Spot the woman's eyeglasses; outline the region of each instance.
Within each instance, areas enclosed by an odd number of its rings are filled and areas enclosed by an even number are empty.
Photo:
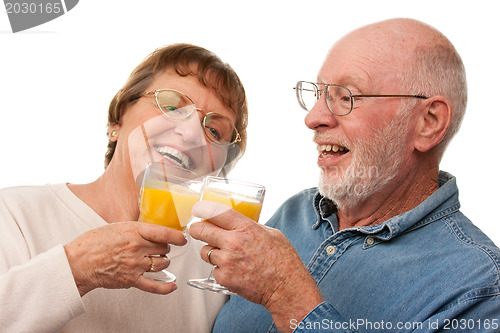
[[[159,89],[144,93],[144,96],[154,95],[158,107],[165,116],[171,119],[181,120],[189,118],[195,111],[199,112],[204,115],[201,121],[206,137],[212,142],[223,145],[233,144],[241,141],[241,137],[229,118],[214,112],[210,112],[206,113],[202,110],[196,107],[193,101],[186,95],[178,91],[171,89]]]

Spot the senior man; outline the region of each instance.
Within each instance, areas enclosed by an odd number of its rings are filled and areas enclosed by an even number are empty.
[[[319,155],[317,162],[321,170],[319,188],[308,189],[288,199],[265,226],[253,223],[232,210],[204,200],[194,207],[193,214],[211,221],[191,226],[191,235],[208,243],[200,252],[203,259],[217,265],[214,274],[217,281],[241,296],[232,297],[219,314],[213,332],[337,331],[341,332],[414,331],[432,332],[446,329],[471,332],[500,330],[500,250],[460,212],[456,179],[438,168],[446,147],[459,127],[465,111],[467,91],[464,67],[459,55],[449,40],[433,27],[412,19],[392,19],[363,27],[346,35],[331,48],[319,72],[316,82],[298,81],[296,91],[300,106],[309,112],[304,121],[313,132]]]

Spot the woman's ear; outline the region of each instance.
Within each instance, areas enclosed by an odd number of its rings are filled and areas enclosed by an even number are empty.
[[[425,152],[436,146],[444,137],[450,125],[453,112],[451,104],[448,99],[442,96],[434,96],[426,100],[426,106],[421,109],[421,115],[418,119],[418,122],[416,130],[416,138],[414,144],[415,149],[421,152]]]
[[[118,140],[119,132],[120,132],[123,115],[128,104],[129,103],[124,103],[120,108],[118,117],[113,120],[117,122],[118,123],[112,124],[108,124],[108,128],[107,135],[110,141],[115,142]]]

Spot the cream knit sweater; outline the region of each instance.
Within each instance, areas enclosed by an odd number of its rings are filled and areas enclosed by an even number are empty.
[[[97,289],[80,298],[63,246],[88,230],[105,225],[105,221],[88,206],[74,195],[65,184],[31,187],[17,187],[0,190],[0,326],[3,332],[153,332],[209,332],[220,308],[225,301],[225,296],[195,289],[186,285],[187,279],[207,277],[212,267],[199,259],[200,242],[192,240],[188,246],[176,248],[171,251],[172,258],[169,270],[177,276],[178,289],[169,295],[154,295],[133,288],[115,290]]]

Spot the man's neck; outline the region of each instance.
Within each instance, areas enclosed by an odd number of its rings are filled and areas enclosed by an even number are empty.
[[[399,215],[416,207],[434,192],[438,189],[438,169],[434,168],[413,176],[403,177],[399,180],[395,180],[393,185],[387,187],[382,191],[375,194],[352,208],[347,208],[339,209],[337,213],[339,224],[339,230],[345,229],[357,226],[362,226],[375,225],[386,221],[395,216]]]

